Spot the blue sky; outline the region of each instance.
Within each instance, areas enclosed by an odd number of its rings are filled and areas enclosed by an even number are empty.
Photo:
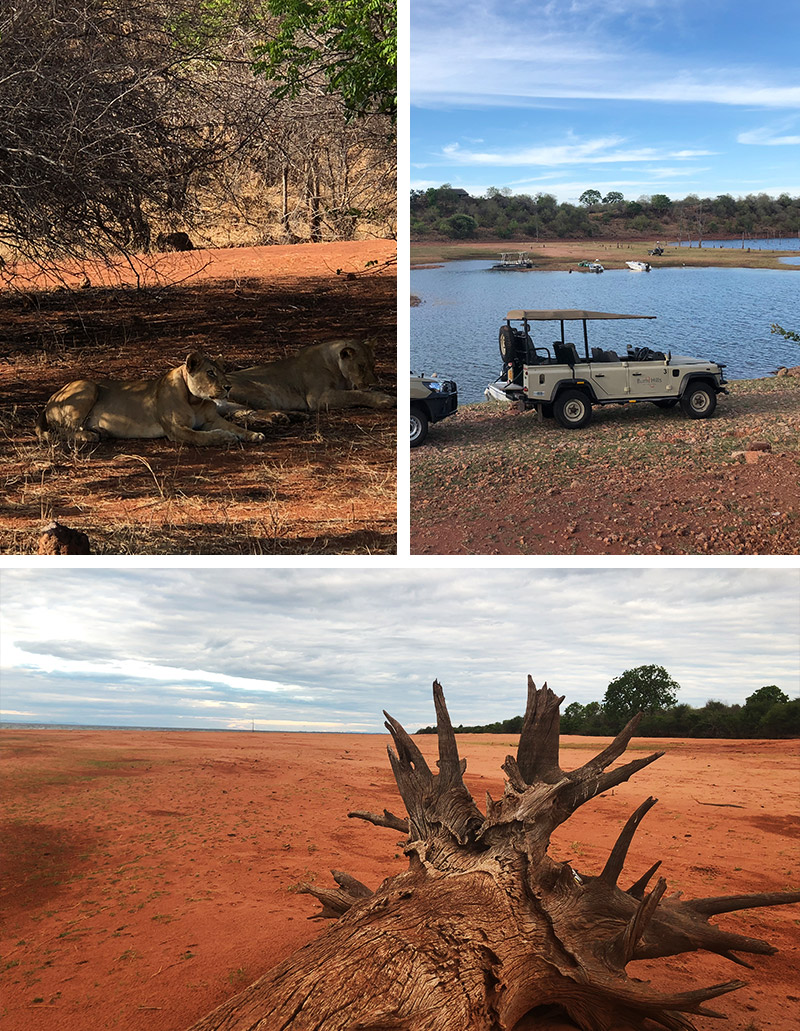
[[[527,673],[566,697],[565,704],[602,699],[609,681],[627,669],[651,663],[665,666],[681,686],[679,700],[700,706],[711,698],[739,703],[764,684],[776,684],[791,697],[800,694],[800,569],[460,569],[452,568],[300,570],[190,569],[165,570],[7,569],[0,574],[0,707],[4,721],[238,729],[286,730],[381,732],[384,707],[412,730],[434,722],[430,690],[434,677],[443,682],[454,723],[487,722],[511,717],[523,711]]]
[[[800,5],[797,1],[685,0],[467,0],[411,0],[411,187],[421,189],[447,182],[480,196],[490,185],[520,193],[546,192],[574,204],[586,188],[622,192],[627,200],[659,192],[678,199],[695,192],[701,196],[800,193]]]

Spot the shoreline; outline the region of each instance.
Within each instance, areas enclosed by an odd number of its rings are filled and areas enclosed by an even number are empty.
[[[525,251],[534,263],[534,268],[526,271],[576,271],[579,261],[598,261],[607,269],[625,269],[627,260],[648,261],[653,270],[671,267],[691,267],[760,268],[800,271],[800,264],[781,262],[782,257],[800,257],[800,251],[782,250],[752,250],[727,247],[664,246],[664,253],[659,256],[648,255],[656,241],[585,238],[581,240],[551,240],[535,243],[523,241],[461,242],[412,242],[410,248],[410,263],[412,270],[436,267],[452,261],[467,260],[497,260],[501,252]]]

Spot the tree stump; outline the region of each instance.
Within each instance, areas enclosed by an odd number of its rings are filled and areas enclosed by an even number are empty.
[[[352,812],[348,815],[407,834],[408,869],[373,891],[345,873],[334,870],[335,888],[304,887],[337,922],[326,932],[193,1026],[192,1031],[525,1031],[546,1014],[588,1031],[637,1031],[658,1026],[674,1031],[690,1031],[694,1015],[721,1016],[704,1004],[745,984],[739,980],[663,995],[625,972],[629,962],[706,949],[748,967],[735,953],[772,954],[769,943],[722,930],[710,922],[710,917],[735,910],[800,901],[800,891],[683,900],[679,894],[666,896],[666,881],[659,877],[648,891],[659,860],[624,889],[618,884],[636,828],[657,800],[648,797],[628,819],[598,876],[580,872],[568,862],[556,862],[547,854],[551,833],[587,801],[625,781],[664,754],[659,752],[610,768],[627,747],[642,715],[634,717],[605,750],[577,770],[565,772],[558,766],[560,699],[545,685],[538,691],[529,677],[527,707],[516,757],[508,756],[503,765],[507,780],[501,799],[487,797],[485,814],[479,810],[462,779],[467,763],[460,758],[440,683],[433,683],[439,755],[435,774],[410,736],[396,720],[384,713],[393,744],[388,755],[407,814]]]

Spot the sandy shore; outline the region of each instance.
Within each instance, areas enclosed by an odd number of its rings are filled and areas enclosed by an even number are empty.
[[[766,268],[798,271],[800,265],[780,261],[783,256],[800,257],[800,252],[751,250],[739,247],[714,247],[707,244],[701,248],[669,246],[662,244],[665,252],[660,256],[650,256],[647,252],[655,246],[655,240],[617,240],[586,239],[578,240],[535,242],[528,241],[510,242],[411,242],[411,263],[413,268],[454,260],[498,260],[501,252],[526,251],[538,270],[557,271],[577,270],[578,262],[586,260],[598,261],[607,269],[626,268],[625,262],[633,260],[650,262],[654,270],[660,267],[711,267]],[[524,276],[525,272],[507,273]]]
[[[0,899],[2,909],[3,1021],[9,1031],[120,1029],[127,1031],[180,1031],[324,929],[311,918],[319,906],[294,889],[304,879],[330,884],[329,868],[344,869],[372,887],[406,866],[396,833],[346,818],[348,809],[400,809],[382,736],[56,730],[4,730],[2,740],[4,876]],[[635,741],[630,752],[666,749],[668,754],[619,789],[586,805],[555,835],[552,852],[585,873],[598,873],[625,819],[649,793],[660,800],[636,836],[625,871],[632,881],[658,858],[670,889],[694,896],[790,889],[800,882],[797,840],[798,741],[666,741]],[[714,1005],[728,1016],[728,1031],[793,1031],[797,1027],[800,906],[732,913],[719,919],[725,928],[769,940],[781,950],[773,957],[751,957],[755,970],[743,972],[749,985]],[[743,971],[718,957],[687,955],[656,963],[637,963],[635,974],[684,989],[737,978]],[[517,741],[504,735],[462,737],[459,747],[468,760],[467,783],[481,807],[487,789],[496,797],[502,790],[501,762]],[[575,767],[600,750],[588,738],[562,740],[562,766]],[[434,737],[417,738],[425,755],[436,753]]]

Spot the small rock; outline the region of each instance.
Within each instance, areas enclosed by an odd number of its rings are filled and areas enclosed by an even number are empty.
[[[91,553],[89,539],[85,533],[65,526],[54,520],[43,531],[38,542],[38,555],[87,555]]]

